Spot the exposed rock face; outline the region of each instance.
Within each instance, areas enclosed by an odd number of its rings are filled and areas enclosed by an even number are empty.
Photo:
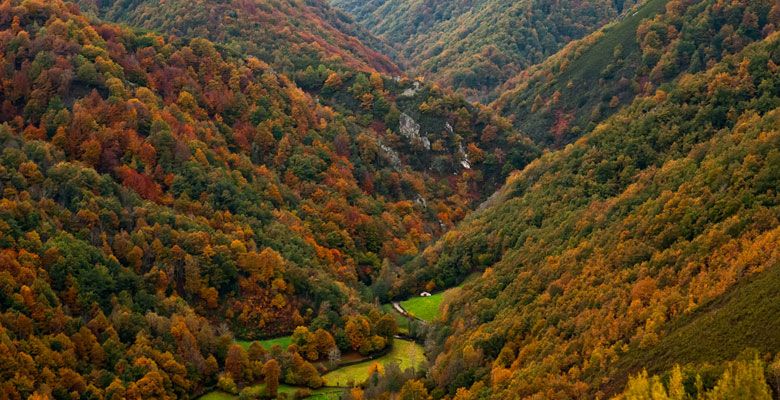
[[[431,146],[430,140],[425,136],[420,134],[420,125],[413,120],[409,115],[402,113],[399,119],[399,132],[414,144],[421,144],[426,150],[430,150]]]
[[[458,153],[459,151],[460,160],[460,164],[466,169],[471,169],[470,163],[468,159],[468,156],[463,147],[459,142],[458,147],[459,145]]]
[[[389,161],[395,171],[400,171],[402,166],[401,161],[396,151],[386,144],[382,142],[378,139],[376,139],[379,146],[382,149],[384,157]]]
[[[419,81],[415,81],[412,87],[407,89],[402,92],[400,96],[403,97],[412,97],[416,95],[420,90],[421,89],[421,85]]]
[[[454,131],[452,126],[448,121],[445,125],[445,128],[450,135],[454,134]]]
[[[394,170],[400,172],[403,166],[401,162],[400,158],[397,152],[392,148],[386,144],[381,141],[381,139],[375,137],[374,139],[382,151],[381,157],[382,156],[390,163]],[[415,203],[424,208],[428,208],[427,200],[420,194],[415,192]],[[443,226],[440,220],[440,224],[443,228]]]
[[[405,113],[401,113],[399,120],[399,130],[401,134],[408,138],[414,138],[419,136],[420,125],[415,122],[410,116]]]
[[[416,198],[415,201],[418,204],[424,208],[427,208],[427,200],[418,193]]]

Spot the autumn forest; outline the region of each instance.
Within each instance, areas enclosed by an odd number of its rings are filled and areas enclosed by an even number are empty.
[[[372,400],[593,399],[780,399],[780,3],[776,0],[611,0],[607,1],[499,0],[0,0],[0,399],[317,399]]]

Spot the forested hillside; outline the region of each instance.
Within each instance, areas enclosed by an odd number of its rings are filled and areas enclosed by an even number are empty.
[[[448,394],[458,399],[520,397],[563,398],[612,395],[629,372],[636,373],[638,356],[657,370],[671,370],[674,363],[730,360],[746,347],[757,348],[761,355],[778,353],[776,331],[765,327],[775,302],[741,302],[748,309],[738,324],[728,325],[728,315],[691,322],[704,324],[680,334],[689,344],[714,335],[710,346],[686,346],[674,332],[687,326],[679,322],[727,296],[750,297],[749,293],[728,294],[733,290],[756,290],[736,284],[764,271],[774,277],[779,265],[780,204],[776,189],[780,183],[780,129],[780,34],[767,32],[768,37],[698,74],[688,74],[648,96],[639,98],[562,151],[548,153],[508,180],[507,184],[483,211],[479,211],[405,267],[409,284],[432,281],[438,286],[449,286],[476,270],[483,270],[482,277],[466,285],[450,303],[436,335],[438,354],[428,379],[437,396]],[[674,354],[660,349],[665,358],[642,358],[648,351],[672,344],[666,340],[678,340]],[[730,327],[738,330],[730,335],[741,339],[724,347],[715,338],[724,336]]]
[[[684,74],[701,72],[728,55],[739,51],[748,44],[765,36],[776,28],[780,20],[780,5],[774,0],[740,1],[721,1],[717,0],[687,1],[648,0],[635,12],[580,40],[572,42],[557,54],[511,78],[500,90],[500,98],[494,103],[494,107],[515,119],[515,126],[532,137],[537,143],[556,146],[567,144],[594,128],[599,122],[620,110],[637,96],[652,94],[659,86]]]
[[[397,50],[402,61],[412,71],[457,89],[476,98],[490,96],[493,89],[515,74],[542,61],[570,41],[584,36],[610,21],[632,6],[634,2],[621,0],[575,1],[525,0],[519,1],[473,0],[464,1],[412,0],[334,0],[333,4],[350,13],[374,34],[385,40]]]
[[[107,20],[184,37],[202,37],[224,46],[237,54],[251,54],[270,64],[275,68],[287,72],[324,63],[331,68],[338,66],[364,71],[377,71],[396,74],[400,72],[388,56],[389,48],[353,22],[346,16],[319,0],[307,1],[276,1],[234,0],[220,1],[198,0],[181,0],[153,1],[122,0],[109,2],[96,0],[76,0],[85,11],[93,13]]]
[[[357,40],[353,33],[380,49],[384,49],[383,44],[352,24],[349,19],[319,0],[304,3],[292,2],[204,2],[193,5],[183,1],[169,1],[159,5],[154,1],[117,2],[97,8],[88,0],[79,0],[83,6],[117,22],[129,23],[135,27],[194,38],[204,35],[216,41],[215,45],[238,57],[253,56],[265,61],[276,70],[280,70],[317,101],[327,104],[350,123],[377,134],[379,140],[359,137],[369,158],[384,158],[397,170],[402,162],[427,175],[447,176],[444,189],[436,189],[431,200],[452,199],[448,207],[432,206],[445,225],[462,218],[475,201],[481,201],[501,185],[509,172],[525,165],[539,154],[537,147],[521,133],[513,131],[508,119],[500,117],[488,108],[470,103],[446,88],[394,75],[398,71],[394,65],[384,65],[386,59]],[[330,44],[324,47],[310,36],[312,31]],[[430,198],[423,194],[410,198],[425,202]],[[340,54],[349,49],[355,58]],[[224,13],[229,17],[215,18]]]
[[[436,88],[341,66],[338,72],[320,64],[294,74],[312,95],[256,57],[236,55],[205,39],[178,39],[86,19],[75,5],[59,1],[7,0],[0,3],[1,94],[0,120],[2,205],[0,220],[2,250],[0,338],[2,396],[157,398],[190,397],[217,383],[224,388],[273,376],[289,384],[316,388],[323,384],[313,363],[335,349],[371,354],[391,345],[396,323],[373,305],[365,287],[377,277],[382,263],[400,263],[460,218],[509,172],[534,157],[535,149],[503,119]],[[249,348],[249,353],[231,342],[235,337],[251,339],[289,333],[303,325],[291,350]],[[510,142],[527,153],[502,153]]]
[[[780,393],[780,21],[778,0],[563,0],[406,0],[332,1],[357,19],[321,0],[0,0],[0,399],[235,399],[280,398],[423,400],[616,398],[621,399],[777,399]],[[487,106],[466,99],[496,100]]]

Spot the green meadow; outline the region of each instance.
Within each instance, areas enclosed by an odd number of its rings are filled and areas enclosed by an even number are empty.
[[[399,339],[394,339],[392,351],[386,355],[379,358],[340,368],[330,372],[323,376],[327,386],[347,386],[351,383],[361,383],[369,378],[369,370],[371,366],[376,363],[384,367],[392,363],[397,363],[402,370],[409,368],[418,368],[425,360],[424,352],[422,346],[410,341]]]
[[[291,336],[284,336],[284,337],[262,340],[258,341],[264,348],[268,350],[274,345],[279,345],[282,349],[286,349],[290,345],[292,340]],[[253,341],[245,340],[236,340],[235,342],[240,345],[247,351]]]
[[[428,297],[414,297],[401,302],[401,306],[411,315],[425,321],[431,321],[438,318],[440,315],[440,306],[443,300],[445,292],[441,292]]]
[[[315,400],[336,400],[340,398],[343,389],[339,388],[326,388],[328,387],[314,390],[310,390],[311,395],[306,399]],[[235,400],[239,398],[239,396],[219,391],[213,391],[201,397],[198,400]],[[293,398],[293,395],[302,388],[281,384],[280,383],[278,390],[278,394],[286,394],[288,398]],[[251,387],[255,388],[262,388],[265,384],[258,384]]]

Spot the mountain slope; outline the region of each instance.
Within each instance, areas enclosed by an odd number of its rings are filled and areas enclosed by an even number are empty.
[[[434,177],[426,182],[427,190],[423,191],[419,179],[408,179],[399,183],[386,182],[393,176],[370,176],[356,163],[359,178],[368,186],[381,179],[384,189],[403,193],[409,199],[421,203],[444,228],[461,219],[467,212],[501,185],[508,173],[525,165],[540,153],[528,138],[512,129],[508,121],[487,108],[469,103],[461,96],[436,86],[371,71],[366,71],[326,52],[303,63],[293,62],[305,56],[306,47],[301,47],[293,36],[315,30],[319,21],[331,22],[334,18],[314,19],[310,14],[330,15],[336,12],[319,2],[301,4],[258,1],[250,3],[242,2],[206,3],[199,5],[195,12],[181,13],[180,8],[190,6],[178,1],[166,2],[160,9],[154,1],[118,2],[99,8],[104,16],[120,22],[128,22],[139,28],[197,37],[197,21],[215,13],[235,14],[237,9],[249,8],[247,15],[239,13],[239,17],[217,19],[211,24],[217,44],[242,51],[231,55],[264,57],[263,45],[285,49],[272,54],[283,58],[269,61],[319,102],[333,108],[339,118],[351,127],[350,134],[360,129],[369,134],[359,136],[361,156],[365,159],[382,161],[395,170],[406,164],[424,176]],[[284,27],[272,26],[271,33],[256,30],[256,19],[270,18],[265,10],[283,8]],[[176,16],[169,18],[143,18],[153,10],[156,14]],[[339,14],[339,20],[327,26],[341,27],[347,17]],[[356,39],[333,44],[350,49]],[[272,32],[278,29],[289,36],[279,37]],[[441,229],[434,229],[434,234],[440,233]]]
[[[78,0],[79,4],[86,10],[97,14],[104,19],[184,37],[203,37],[226,46],[237,54],[251,54],[270,64],[275,68],[287,72],[321,64],[325,64],[332,68],[338,66],[364,71],[377,71],[390,74],[399,74],[399,70],[386,54],[390,53],[389,48],[355,24],[346,16],[321,1],[273,1],[233,0],[225,1],[191,0],[145,1],[125,0],[109,2],[94,0]]]
[[[501,88],[501,97],[492,105],[504,114],[513,116],[517,127],[541,144],[559,146],[569,143],[632,101],[635,96],[652,94],[659,85],[672,81],[683,74],[699,72],[765,35],[780,23],[780,7],[774,1],[681,1],[649,0],[633,12],[587,37],[569,44],[559,53],[511,78]]]
[[[430,385],[441,394],[458,392],[458,398],[502,398],[506,396],[560,398],[597,396],[610,381],[609,372],[632,347],[647,352],[668,334],[667,325],[723,294],[745,277],[778,266],[780,202],[777,197],[780,126],[780,80],[776,71],[780,56],[780,35],[775,33],[703,73],[689,75],[648,97],[641,97],[566,149],[544,155],[508,181],[507,186],[482,209],[444,237],[406,267],[408,284],[431,282],[438,287],[451,285],[473,271],[486,269],[481,278],[464,286],[459,297],[448,304],[444,321],[434,335],[440,351],[430,375]]]
[[[553,109],[585,121],[579,131],[562,129],[555,145],[581,137],[561,150],[543,153],[506,118],[434,84],[392,76],[395,66],[370,48],[382,47],[346,19],[319,1],[81,1],[92,17],[83,16],[75,4],[59,0],[0,0],[0,398],[192,398],[215,388],[247,397],[274,397],[278,383],[316,390],[344,351],[346,363],[386,352],[396,336],[396,321],[378,303],[455,285],[472,275],[431,324],[409,323],[409,333],[423,335],[432,366],[425,376],[389,367],[371,374],[364,397],[441,398],[596,398],[620,392],[627,376],[647,367],[652,372],[668,370],[672,364],[730,359],[750,345],[772,357],[780,340],[775,332],[757,337],[757,326],[773,327],[780,259],[780,60],[779,5],[770,1],[656,1],[532,69],[512,95],[559,86],[554,76],[583,79],[536,108],[584,100],[574,88],[621,90],[620,81],[636,78],[642,89],[617,98],[614,111],[595,114],[578,109]],[[440,2],[443,10],[475,9],[477,22],[560,3]],[[533,27],[537,33],[583,10],[554,10]],[[606,68],[623,56],[615,44],[636,37],[628,64]],[[286,335],[287,349],[242,341]],[[475,30],[474,39],[494,37],[489,23]],[[596,85],[592,74],[599,65],[602,82]],[[506,96],[498,105],[519,105]],[[479,210],[446,233],[481,203]],[[362,397],[359,387],[344,396]],[[509,176],[501,191],[487,198]]]
[[[424,75],[476,97],[483,97],[508,78],[528,67],[542,61],[571,40],[580,38],[613,19],[631,4],[621,1],[566,1],[530,0],[513,2],[489,0],[451,1],[429,0],[380,0],[368,1],[336,0],[332,3],[350,13],[373,33],[393,45],[413,72]]]
[[[673,322],[664,330],[668,332],[654,345],[646,349],[633,348],[618,361],[614,370],[610,372],[612,378],[605,390],[613,393],[622,389],[629,375],[634,375],[643,370],[653,373],[659,373],[671,369],[674,364],[693,364],[718,363],[735,358],[746,348],[757,350],[760,355],[777,353],[780,348],[780,322],[776,317],[780,311],[780,264],[774,261],[774,266],[744,278],[732,288],[722,295],[703,305],[693,312]]]
[[[490,193],[512,169],[520,168],[539,153],[528,139],[514,131],[507,120],[436,87],[382,75],[358,59],[334,59],[329,52],[301,50],[312,58],[285,71],[268,63],[287,63],[295,51],[264,62],[249,38],[221,45],[202,38],[175,37],[87,18],[69,1],[5,0],[0,3],[0,186],[4,192],[0,204],[0,397],[192,398],[217,385],[232,390],[254,384],[271,375],[292,386],[316,388],[324,384],[315,363],[341,351],[364,356],[383,351],[392,343],[396,323],[374,305],[375,295],[368,290],[384,267],[409,259]],[[295,345],[287,349],[243,348],[233,341],[292,334]],[[251,22],[242,22],[220,28],[251,29]],[[247,48],[250,54],[235,54],[234,47]],[[271,45],[284,47],[284,35]],[[196,10],[182,18],[203,16]]]
[[[352,71],[317,70],[345,103],[359,104],[345,113],[323,104],[256,57],[235,58],[206,39],[168,40],[155,33],[141,33],[111,23],[91,22],[67,2],[26,0],[0,2],[0,123],[1,240],[0,297],[1,397],[21,398],[34,394],[67,397],[187,398],[219,382],[253,383],[265,374],[262,364],[276,360],[286,383],[316,387],[323,383],[312,364],[333,349],[371,353],[387,347],[395,330],[365,292],[385,259],[393,261],[410,257],[481,197],[481,169],[461,166],[467,150],[457,150],[463,138],[479,138],[486,130],[498,144],[514,136],[506,122],[461,100],[411,82]],[[393,102],[394,92],[413,91],[401,101],[420,122],[418,129],[438,126],[431,138],[446,137],[441,149],[433,149],[441,169],[432,173],[406,163],[410,157],[382,143],[392,134],[371,126],[375,120],[397,123],[403,118]],[[234,335],[247,339],[287,334],[306,324],[316,333],[303,335],[296,350],[267,354],[231,345]],[[360,340],[344,335],[349,322],[367,328]],[[393,146],[403,147],[413,140],[396,137]],[[497,180],[505,161],[495,161]]]

